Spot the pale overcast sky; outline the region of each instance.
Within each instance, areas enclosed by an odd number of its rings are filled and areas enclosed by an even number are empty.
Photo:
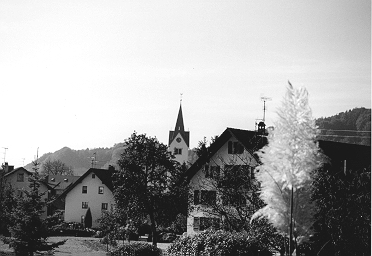
[[[39,155],[67,146],[75,150],[98,147],[110,147],[128,138],[134,130],[154,136],[166,145],[169,131],[174,129],[180,102],[180,93],[184,93],[182,104],[185,126],[190,132],[192,149],[203,138],[221,134],[228,127],[254,130],[255,119],[263,117],[262,97],[269,97],[266,123],[271,126],[277,117],[275,111],[281,103],[289,79],[294,86],[303,86],[307,88],[314,117],[330,116],[357,107],[371,108],[371,4],[370,0],[292,1],[263,0],[251,1],[172,1],[97,1],[61,0],[29,1],[1,0],[0,5],[0,86],[2,122],[0,136],[1,163],[6,146],[6,161],[17,167],[32,161],[39,146]]]

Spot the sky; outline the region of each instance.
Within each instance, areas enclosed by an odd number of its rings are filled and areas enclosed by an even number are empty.
[[[234,0],[141,1],[51,0],[40,1],[2,0],[0,4],[0,88],[2,124],[0,130],[0,157],[11,165],[22,166],[34,160],[34,156],[56,151],[66,146],[75,150],[100,147],[110,147],[127,139],[134,131],[156,138],[167,145],[170,130],[174,129],[182,95],[182,106],[185,128],[190,131],[190,147],[195,148],[200,140],[221,134],[227,127],[254,130],[256,120],[263,118],[263,97],[269,98],[266,103],[266,125],[274,125],[277,118],[276,110],[280,107],[289,81],[296,87],[306,87],[314,118],[331,116],[357,107],[371,108],[371,2],[367,0],[352,1],[344,0],[304,1]]]

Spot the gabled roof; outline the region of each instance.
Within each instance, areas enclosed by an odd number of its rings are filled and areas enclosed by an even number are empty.
[[[15,173],[19,171],[23,171],[27,173],[28,175],[32,175],[35,173],[29,171],[23,167],[19,167],[15,169],[14,169],[11,171],[5,174],[4,177],[10,176],[10,175]],[[41,179],[40,178],[40,183],[44,185],[49,189],[53,189],[53,187],[49,184],[43,180]]]
[[[17,167],[19,168],[13,169],[13,170],[9,172],[4,175],[5,177],[10,175],[16,172],[21,171],[21,170],[25,172],[29,175],[32,175],[33,173],[27,170],[23,167]]]
[[[248,152],[252,154],[258,162],[258,159],[255,154],[255,152],[267,144],[267,138],[258,134],[257,132],[232,128],[227,128],[207,149],[207,153],[204,155],[198,158],[196,162],[186,171],[186,176],[189,181],[211,157],[216,154],[216,153],[230,138],[234,138],[241,143]]]
[[[65,189],[70,185],[76,181],[80,178],[80,176],[66,175],[49,175],[45,178],[45,182],[46,182],[55,189]]]
[[[109,169],[103,169],[93,168],[88,169],[83,175],[78,178],[78,180],[72,184],[65,190],[64,189],[63,193],[56,199],[65,197],[70,191],[80,183],[89,175],[93,173],[101,180],[103,184],[104,184],[112,191],[113,191],[113,187],[112,178],[113,171]]]

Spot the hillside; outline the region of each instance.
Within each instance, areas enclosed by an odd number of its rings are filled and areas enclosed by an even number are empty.
[[[316,123],[321,131],[320,139],[325,140],[365,145],[371,145],[371,109],[361,108],[354,108],[354,109],[343,112],[330,117],[316,119]]]
[[[110,148],[100,148],[80,150],[73,150],[67,147],[62,148],[54,153],[49,153],[45,154],[39,158],[41,164],[49,160],[59,160],[66,164],[67,166],[71,166],[73,170],[75,175],[79,176],[86,172],[93,164],[95,168],[102,168],[106,169],[110,165],[116,166],[117,161],[120,157],[123,150],[123,143],[119,143]],[[32,163],[29,164],[24,167],[28,170],[32,170]],[[95,161],[94,161],[94,153],[95,155]]]

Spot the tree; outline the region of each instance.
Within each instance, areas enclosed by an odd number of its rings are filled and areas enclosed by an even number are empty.
[[[290,255],[297,245],[307,240],[312,233],[311,227],[313,223],[314,204],[310,201],[312,180],[311,173],[320,167],[322,162],[318,146],[315,141],[318,132],[308,104],[308,94],[305,88],[295,89],[290,83],[282,105],[278,112],[279,120],[276,122],[274,131],[268,135],[268,145],[257,152],[263,165],[258,166],[256,176],[261,185],[260,196],[266,205],[255,213],[252,218],[265,217],[270,221],[279,232],[289,237],[289,250]]]
[[[371,172],[370,167],[364,167],[360,166],[346,172],[340,170],[337,165],[326,164],[322,169],[314,174],[313,198],[317,206],[316,211],[316,215],[315,234],[313,240],[315,249],[321,253],[320,255],[370,255],[371,249]]]
[[[43,195],[39,192],[40,183],[41,179],[38,172],[38,161],[33,162],[34,168],[33,166],[34,173],[29,178],[30,185],[29,186],[29,190],[24,190],[22,195],[18,195],[15,199],[14,207],[12,208],[6,207],[8,222],[9,220],[8,226],[12,236],[10,245],[14,248],[16,255],[32,255],[37,251],[41,251],[50,250],[64,243],[65,242],[60,242],[49,245],[45,242],[48,235],[48,227],[40,217],[46,204],[46,203],[42,198]]]
[[[158,225],[170,225],[179,212],[183,213],[187,212],[187,205],[188,191],[186,183],[180,179],[181,175],[186,169],[185,165],[180,165],[175,161],[167,146],[161,143],[155,138],[148,137],[144,134],[140,135],[133,133],[130,138],[125,141],[124,146],[124,150],[118,162],[120,169],[114,175],[114,193],[116,204],[118,211],[126,218],[130,219],[135,223],[139,223],[148,218],[151,226],[153,244],[157,246],[157,229]]]
[[[73,171],[72,167],[69,167],[64,163],[60,160],[49,160],[49,159],[43,163],[42,166],[42,170],[41,174],[48,175],[73,175]]]

